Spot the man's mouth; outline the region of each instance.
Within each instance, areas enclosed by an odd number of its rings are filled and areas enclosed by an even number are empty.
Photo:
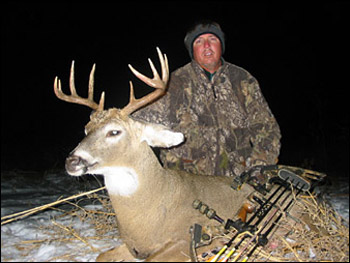
[[[214,53],[212,50],[207,50],[203,52],[203,55],[206,57],[212,56]]]

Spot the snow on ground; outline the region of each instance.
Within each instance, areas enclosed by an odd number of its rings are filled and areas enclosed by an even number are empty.
[[[100,253],[110,249],[120,244],[120,240],[116,239],[106,238],[100,240],[88,239],[91,248],[83,242],[79,240],[64,241],[60,240],[52,241],[52,237],[58,234],[53,228],[52,219],[63,213],[49,209],[43,212],[40,212],[20,220],[9,223],[1,226],[1,261],[14,261],[18,262],[31,261],[84,261],[93,262]],[[58,200],[60,197],[65,198],[78,193],[101,187],[97,184],[92,186],[90,181],[82,181],[74,177],[69,176],[63,172],[54,173],[38,174],[16,171],[18,172],[2,172],[1,177],[1,217],[17,212],[22,211]],[[55,218],[54,222],[62,226],[73,226],[74,230],[79,231],[79,236],[92,237],[96,235],[95,230],[88,222],[81,222],[78,217],[66,216],[61,218]],[[87,204],[82,207],[89,209],[101,210],[103,205],[97,204]],[[71,236],[67,235],[68,240]]]
[[[1,261],[89,261],[87,262],[95,261],[97,256],[101,251],[105,251],[120,244],[122,242],[116,238],[112,238],[106,237],[100,240],[88,239],[89,246],[80,240],[76,239],[69,241],[52,240],[52,236],[56,234],[49,228],[53,225],[52,220],[55,216],[60,215],[62,212],[49,209],[17,221],[6,224],[1,227]],[[9,172],[1,172],[1,217],[17,212],[22,211],[55,201],[78,193],[83,192],[100,187],[96,180],[79,179],[75,177],[68,176],[65,172],[47,172],[43,173],[35,172],[11,171]],[[338,180],[333,184],[321,187],[319,191],[326,191],[325,195],[331,202],[336,211],[340,213],[349,222],[349,184],[346,179]],[[81,236],[90,237],[96,236],[95,229],[87,222],[82,223],[77,217],[66,216],[54,220],[55,223],[65,226],[73,226],[75,230],[79,231]],[[92,208],[101,209],[101,204],[85,204],[84,208]],[[116,233],[110,233],[115,237]]]

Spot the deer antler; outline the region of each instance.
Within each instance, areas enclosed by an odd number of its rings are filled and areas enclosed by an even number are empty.
[[[74,61],[72,61],[72,63],[70,75],[70,87],[71,95],[67,95],[62,92],[61,85],[61,81],[56,76],[54,83],[54,91],[56,95],[58,98],[67,102],[85,105],[97,111],[103,111],[104,105],[104,92],[102,92],[100,100],[98,105],[93,99],[94,84],[94,80],[95,64],[93,66],[90,75],[89,79],[88,98],[83,98],[77,95],[75,87],[74,76]]]
[[[162,75],[162,80],[160,77],[151,60],[148,58],[153,74],[153,79],[148,78],[133,68],[130,64],[128,65],[133,74],[145,83],[150,86],[156,88],[156,90],[149,94],[137,100],[134,95],[133,85],[130,80],[130,99],[128,105],[121,110],[121,114],[127,116],[146,105],[154,101],[160,97],[166,92],[167,84],[169,78],[169,74],[168,61],[166,55],[161,53],[160,49],[157,46],[157,51],[161,65]]]

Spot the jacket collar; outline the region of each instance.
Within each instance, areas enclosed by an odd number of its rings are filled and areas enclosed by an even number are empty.
[[[222,56],[221,59],[222,64],[216,72],[212,73],[209,72],[204,69],[200,66],[198,62],[193,59],[191,62],[191,65],[194,70],[197,74],[198,75],[200,75],[202,79],[204,78],[208,80],[209,82],[213,82],[214,78],[215,80],[223,71],[225,67],[226,69],[227,63]]]

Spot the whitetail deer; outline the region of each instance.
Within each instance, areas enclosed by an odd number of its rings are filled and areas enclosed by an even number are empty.
[[[198,175],[163,168],[150,147],[170,147],[178,145],[184,141],[184,137],[181,133],[172,131],[161,125],[142,122],[129,117],[132,112],[154,101],[165,94],[169,75],[167,58],[157,49],[162,71],[161,79],[150,59],[149,62],[154,75],[153,79],[144,76],[129,65],[132,72],[140,79],[157,90],[140,99],[135,99],[132,83],[130,81],[130,103],[122,109],[113,108],[108,110],[104,110],[104,92],[98,104],[93,101],[93,91],[95,66],[93,66],[90,76],[88,98],[83,98],[77,95],[74,83],[74,62],[71,67],[70,84],[71,95],[67,96],[62,92],[60,80],[56,77],[54,85],[55,94],[59,99],[88,106],[94,110],[85,129],[86,136],[81,142],[70,154],[66,161],[66,170],[70,175],[79,176],[86,174],[102,174],[117,217],[117,226],[124,244],[99,256],[98,260],[107,261],[132,260],[138,258],[153,261],[182,261],[189,260],[190,240],[189,228],[195,223],[206,225],[219,223],[211,222],[192,207],[193,200],[199,199],[211,206],[216,208],[218,213],[224,217],[231,217],[237,213],[243,202],[254,189],[245,183],[240,191],[233,190],[230,186],[232,178]]]

